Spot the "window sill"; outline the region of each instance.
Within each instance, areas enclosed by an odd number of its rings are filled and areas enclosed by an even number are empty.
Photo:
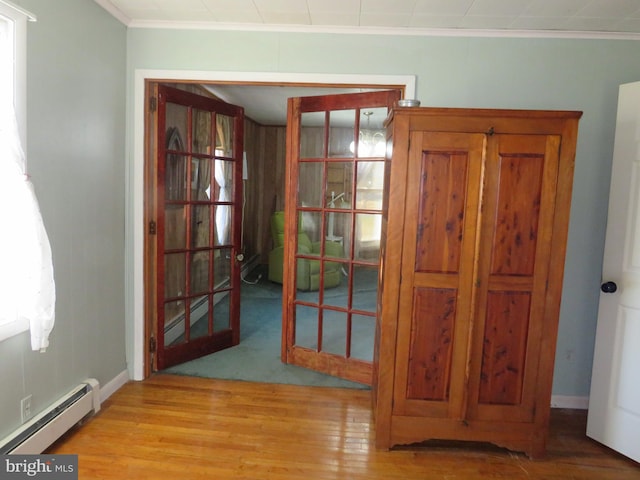
[[[8,338],[12,337],[28,330],[29,330],[29,320],[21,320],[2,325],[0,325],[0,342]]]

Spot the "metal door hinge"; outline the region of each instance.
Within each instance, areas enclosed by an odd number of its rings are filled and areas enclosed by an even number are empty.
[[[157,108],[157,98],[154,96],[153,96],[149,98],[149,108],[151,112],[155,112]]]
[[[152,221],[149,222],[149,234],[151,235],[155,235],[157,232],[157,226],[156,222],[152,220]]]
[[[156,339],[153,337],[152,336],[149,340],[149,349],[150,353],[155,353],[156,351],[157,346]]]

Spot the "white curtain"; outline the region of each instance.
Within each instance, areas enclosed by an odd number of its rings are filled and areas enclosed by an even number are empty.
[[[55,316],[55,287],[50,243],[42,221],[41,215],[33,187],[25,170],[25,158],[20,142],[13,104],[4,100],[0,100],[0,227],[3,231],[0,235],[0,325],[28,321],[30,328],[32,349],[43,351],[48,346],[50,333],[53,329]]]
[[[219,187],[219,196],[217,200],[220,202],[227,202],[231,201],[231,185],[232,175],[230,175],[232,166],[232,162],[215,159],[214,175],[215,180]],[[219,244],[224,244],[228,243],[231,215],[230,205],[218,205],[216,208],[215,220],[216,224],[216,230]]]

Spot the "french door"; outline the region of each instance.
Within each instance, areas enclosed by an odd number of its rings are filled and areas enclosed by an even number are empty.
[[[150,222],[147,244],[154,253],[152,275],[148,275],[153,299],[151,306],[155,320],[155,369],[162,369],[235,345],[239,343],[240,268],[241,252],[242,163],[244,114],[243,108],[163,85],[158,85],[155,137],[155,162],[152,175],[149,216]]]
[[[376,92],[293,98],[288,103],[285,228],[283,286],[283,326],[282,361],[361,383],[371,385],[378,279],[386,142],[383,123],[389,110],[402,94],[398,89]]]

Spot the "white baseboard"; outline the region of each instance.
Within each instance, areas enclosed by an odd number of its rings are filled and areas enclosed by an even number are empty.
[[[563,408],[572,409],[587,410],[589,402],[589,396],[572,396],[556,395],[552,395],[551,402],[551,408]]]
[[[100,392],[100,402],[102,403],[106,400],[119,389],[129,381],[129,374],[127,370],[124,370],[111,380],[101,387]]]

